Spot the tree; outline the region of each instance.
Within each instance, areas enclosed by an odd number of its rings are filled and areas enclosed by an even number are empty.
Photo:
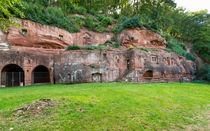
[[[22,6],[22,2],[19,0],[0,0],[0,30],[7,31],[8,27],[12,26],[10,25],[17,26],[19,25],[14,21],[15,16],[14,18],[15,13],[16,14],[21,15],[19,16],[23,17],[23,13],[16,7],[19,6],[21,7]]]

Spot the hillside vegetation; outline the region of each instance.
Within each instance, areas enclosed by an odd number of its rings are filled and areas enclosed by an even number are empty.
[[[115,83],[92,84],[60,85],[51,85],[35,86],[12,88],[8,88],[0,89],[0,130],[13,130],[17,131],[22,130],[209,130],[210,88],[209,84],[183,84],[177,83],[157,84],[137,84]]]
[[[3,12],[4,16],[0,16],[0,18],[3,17],[9,12],[14,15],[15,17],[28,19],[39,23],[44,24],[55,26],[66,30],[70,32],[79,32],[81,27],[85,27],[92,31],[101,32],[107,31],[112,32],[116,34],[120,33],[124,29],[129,28],[144,27],[150,30],[160,33],[167,40],[168,44],[165,50],[171,52],[171,51],[186,57],[187,59],[191,60],[195,60],[194,54],[196,53],[199,56],[205,61],[209,63],[210,61],[210,15],[207,10],[203,10],[196,12],[190,12],[176,6],[175,0],[89,0],[21,0],[13,0],[13,4],[16,8],[14,9],[10,7],[6,6],[8,4],[1,4],[7,8],[8,12]],[[187,52],[185,44],[182,42],[192,43],[193,45],[191,53]],[[18,12],[21,11],[22,13]]]

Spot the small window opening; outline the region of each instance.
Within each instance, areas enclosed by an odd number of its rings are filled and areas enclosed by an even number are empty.
[[[130,60],[127,60],[127,69],[130,69]]]
[[[155,62],[157,61],[157,57],[152,57],[152,61]]]
[[[22,34],[25,35],[27,34],[27,29],[22,29]]]
[[[59,39],[62,40],[63,40],[63,35],[59,35]]]

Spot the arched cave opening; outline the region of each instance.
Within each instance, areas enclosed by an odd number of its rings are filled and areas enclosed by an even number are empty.
[[[146,71],[143,75],[143,78],[147,80],[152,80],[153,76],[153,71],[151,70]]]
[[[102,74],[100,73],[96,73],[92,74],[92,82],[95,83],[101,83],[102,81]]]
[[[32,75],[32,84],[39,84],[46,83],[50,83],[50,75],[49,71],[47,67],[43,66],[39,65],[41,66],[38,66],[33,70]]]
[[[3,86],[8,87],[23,86],[24,84],[24,70],[19,66],[15,64],[8,64],[10,65],[6,65],[2,70],[1,75],[1,85],[5,85]]]

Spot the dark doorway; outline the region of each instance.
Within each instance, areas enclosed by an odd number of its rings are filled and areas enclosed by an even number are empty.
[[[151,80],[153,77],[153,71],[151,70],[146,71],[143,75],[143,78],[147,80]]]
[[[50,77],[49,70],[44,66],[38,66],[33,70],[32,75],[32,83],[35,84],[50,83]]]
[[[6,66],[5,66],[2,71],[1,79],[2,83],[0,83],[6,87],[24,86],[24,73],[23,69],[19,66],[14,64],[10,64]]]
[[[102,81],[102,74],[100,73],[96,73],[92,74],[92,82],[95,83],[101,83]]]

